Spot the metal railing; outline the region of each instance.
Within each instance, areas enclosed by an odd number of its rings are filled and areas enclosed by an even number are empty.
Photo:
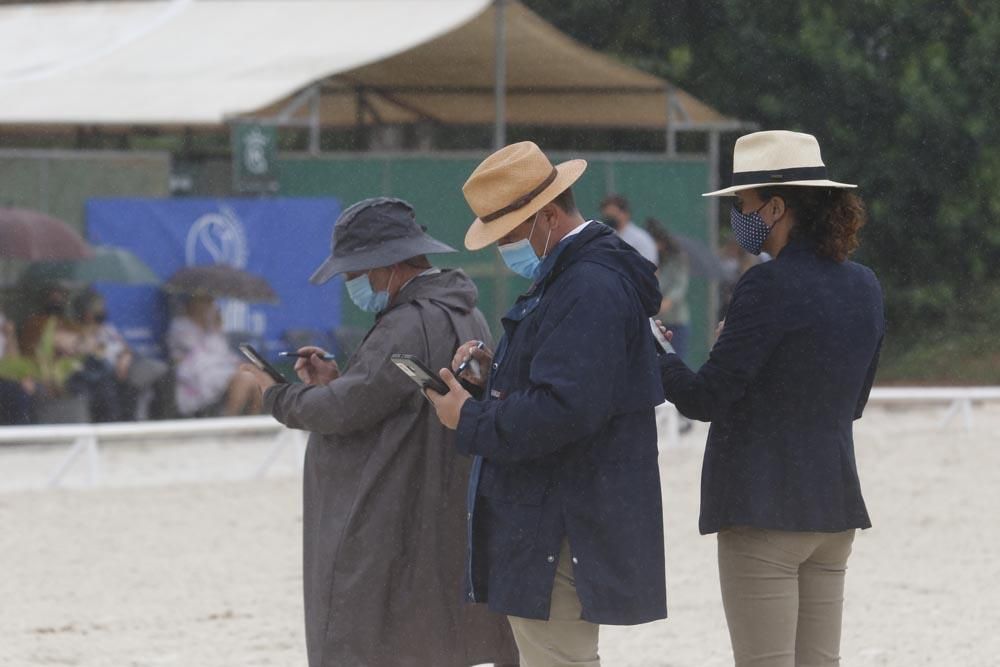
[[[0,427],[0,444],[20,444],[47,443],[55,445],[68,443],[70,448],[48,476],[44,487],[55,488],[78,460],[85,459],[87,467],[87,484],[97,487],[101,482],[101,445],[117,441],[139,441],[152,438],[169,439],[243,434],[274,435],[273,443],[250,477],[262,478],[278,458],[291,447],[298,447],[300,456],[303,452],[307,433],[287,428],[269,416],[175,420],[122,423],[47,425]],[[965,431],[973,429],[973,405],[980,402],[1000,401],[1000,386],[994,387],[890,387],[872,389],[869,405],[896,403],[925,404],[944,404],[946,408],[938,425],[939,430],[946,428],[956,416],[961,415]],[[658,416],[660,432],[665,448],[676,447],[682,443],[679,414],[672,405],[667,404],[661,408]]]

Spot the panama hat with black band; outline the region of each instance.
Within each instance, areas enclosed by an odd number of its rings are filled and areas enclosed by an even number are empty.
[[[580,159],[569,160],[554,166],[535,143],[528,141],[507,146],[492,154],[475,169],[463,186],[463,193],[469,206],[477,216],[466,234],[465,245],[468,250],[478,250],[498,241],[523,223],[575,183],[587,168],[587,161]]]
[[[706,197],[732,195],[742,190],[778,186],[792,186],[838,188],[856,188],[856,185],[837,182],[828,179],[827,169],[822,160],[818,141],[813,135],[783,130],[757,132],[742,136],[737,140],[734,148],[732,181],[729,187],[701,195]]]

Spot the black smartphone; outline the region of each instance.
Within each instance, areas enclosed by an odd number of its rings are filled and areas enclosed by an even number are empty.
[[[448,394],[449,388],[439,376],[429,369],[415,356],[407,354],[392,354],[389,359],[415,383],[422,388],[429,388],[440,394]]]
[[[259,369],[265,372],[277,383],[288,383],[288,380],[276,369],[272,366],[248,343],[240,343],[238,347],[242,354],[253,364]]]

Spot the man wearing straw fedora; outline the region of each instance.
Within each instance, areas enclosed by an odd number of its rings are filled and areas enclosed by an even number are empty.
[[[554,166],[535,144],[523,141],[495,152],[475,169],[462,190],[476,217],[465,238],[466,247],[475,251],[494,243],[507,266],[533,282],[502,319],[504,334],[494,354],[472,341],[460,346],[452,362],[455,367],[473,356],[484,362],[481,375],[464,371],[463,378],[483,388],[482,400],[473,399],[447,368],[440,371],[450,390],[445,396],[429,391],[443,425],[457,430],[457,451],[474,456],[469,495],[466,598],[508,615],[524,666],[598,665],[598,624],[639,624],[666,616],[661,499],[654,408],[664,400],[648,320],[661,304],[654,266],[602,224],[583,220],[574,203],[571,187],[586,170],[586,161],[573,160]]]
[[[305,458],[303,515],[306,640],[310,667],[459,667],[493,661],[509,665],[517,660],[513,642],[503,617],[484,608],[464,606],[455,588],[463,572],[464,515],[463,506],[470,462],[449,447],[455,435],[441,427],[423,396],[388,359],[394,351],[414,354],[427,364],[447,364],[460,341],[490,335],[486,322],[476,306],[477,289],[463,271],[433,269],[426,256],[455,250],[425,233],[408,202],[379,196],[349,206],[334,224],[331,255],[309,279],[316,285],[346,273],[346,288],[354,304],[375,316],[374,323],[343,372],[317,347],[300,348],[296,369],[303,383],[274,385],[268,376],[248,366],[265,389],[264,407],[288,427],[312,431]]]
[[[734,196],[730,222],[736,239],[752,255],[766,251],[776,259],[749,269],[735,288],[724,326],[707,362],[695,373],[672,353],[661,360],[665,395],[687,417],[711,422],[703,466],[700,529],[703,534],[717,533],[721,589],[736,666],[778,667],[838,665],[846,566],[856,530],[871,527],[861,492],[853,444],[853,420],[860,418],[873,382],[885,327],[881,289],[872,270],[848,260],[866,217],[862,202],[852,191],[855,186],[830,180],[815,136],[790,131],[766,131],[743,136],[735,143],[733,185],[705,196]]]

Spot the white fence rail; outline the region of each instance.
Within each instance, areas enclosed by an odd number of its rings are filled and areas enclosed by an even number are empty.
[[[287,447],[304,447],[305,432],[287,429],[268,415],[249,417],[173,420],[120,423],[48,425],[0,427],[0,445],[44,443],[55,445],[70,444],[69,450],[48,477],[45,486],[49,488],[57,487],[65,475],[79,459],[84,458],[87,464],[87,483],[95,487],[101,483],[101,445],[116,441],[134,442],[152,438],[173,439],[219,435],[253,434],[262,435],[274,434],[274,443],[254,471],[252,478],[261,478]]]
[[[66,454],[48,476],[45,487],[55,488],[80,458],[86,460],[88,484],[95,487],[101,483],[101,446],[116,441],[134,441],[151,438],[170,439],[251,433],[259,435],[274,434],[274,442],[252,474],[252,478],[261,478],[288,447],[298,447],[301,455],[305,441],[305,432],[287,429],[269,416],[177,420],[128,423],[56,425],[0,427],[0,445],[42,443],[71,445]],[[966,431],[973,429],[973,405],[980,402],[1000,401],[1000,387],[891,388],[874,388],[868,404],[940,404],[946,407],[938,427],[945,429],[956,416],[961,415]],[[660,424],[667,447],[680,445],[680,420],[676,410],[668,405],[662,408]]]
[[[945,407],[938,428],[945,429],[957,415],[961,415],[966,432],[971,431],[974,423],[973,414],[973,405],[978,402],[1000,401],[1000,385],[990,387],[875,387],[871,392],[868,405],[893,404],[932,405],[939,404]],[[658,420],[665,448],[681,445],[680,428],[680,418],[675,408],[668,403],[658,409]]]

